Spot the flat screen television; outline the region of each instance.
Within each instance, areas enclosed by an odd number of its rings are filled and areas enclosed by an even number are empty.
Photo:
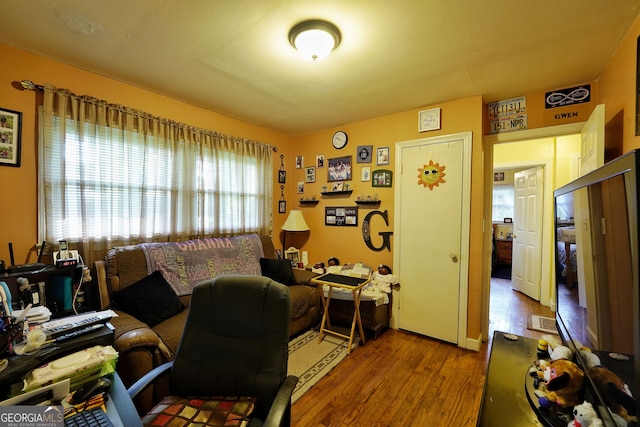
[[[639,412],[638,398],[640,394],[640,295],[638,216],[640,157],[640,151],[636,150],[620,157],[554,191],[556,235],[556,325],[562,340],[576,355],[576,361],[585,372],[585,390],[606,426],[615,427],[621,416],[631,420],[630,425],[637,425],[633,420]],[[597,356],[606,372],[612,372],[628,386],[628,391],[615,386],[611,381],[603,382],[592,367],[597,360],[593,356]],[[581,352],[586,347],[592,352]]]

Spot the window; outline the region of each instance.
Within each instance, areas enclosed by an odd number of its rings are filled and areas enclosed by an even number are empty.
[[[157,118],[129,116],[120,109],[115,110],[121,116],[109,124],[99,116],[95,119],[66,117],[61,119],[60,114],[41,114],[42,127],[39,152],[40,226],[42,240],[55,241],[63,239],[78,242],[103,242],[103,250],[115,245],[158,240],[183,240],[206,236],[218,236],[251,233],[270,234],[272,185],[271,178],[271,147],[266,145],[188,127]],[[72,97],[71,102],[82,101]]]
[[[512,184],[494,184],[493,189],[492,221],[497,222],[502,222],[506,218],[514,218],[514,189]]]

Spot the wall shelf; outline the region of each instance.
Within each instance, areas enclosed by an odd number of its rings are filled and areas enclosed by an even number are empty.
[[[333,191],[321,192],[321,195],[325,196],[329,195],[348,195],[352,193],[354,191],[352,190],[342,190],[338,191]]]
[[[301,200],[300,199],[299,204],[304,205],[314,205],[318,204],[319,200]]]
[[[356,200],[355,202],[356,204],[367,205],[377,205],[381,203],[381,200]]]

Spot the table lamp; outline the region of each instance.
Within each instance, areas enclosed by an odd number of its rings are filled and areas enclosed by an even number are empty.
[[[303,216],[301,211],[295,209],[290,211],[289,215],[285,222],[281,227],[284,232],[283,241],[283,247],[286,251],[286,232],[291,232],[306,231],[310,230]]]

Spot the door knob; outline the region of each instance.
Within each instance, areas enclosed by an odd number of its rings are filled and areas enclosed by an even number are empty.
[[[456,263],[458,262],[458,258],[456,254],[454,253],[450,253],[450,255],[449,255],[453,262]]]

